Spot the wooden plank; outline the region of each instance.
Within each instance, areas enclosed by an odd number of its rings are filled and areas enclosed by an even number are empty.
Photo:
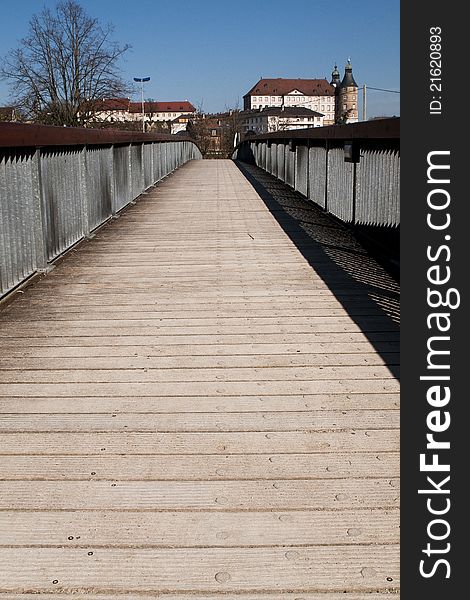
[[[345,597],[342,593],[328,592],[313,592],[313,593],[302,591],[301,600],[384,600],[384,594],[378,593],[371,593],[351,592]],[[210,592],[206,594],[196,593],[191,594],[191,600],[253,600],[253,593],[238,593],[233,594],[224,592],[216,593]],[[299,600],[299,592],[282,591],[265,592],[256,594],[256,600]],[[75,600],[116,600],[116,594],[99,594],[84,592],[81,590],[77,590],[72,594]],[[1,600],[37,600],[37,591],[32,591],[31,593],[17,594],[2,593]],[[119,600],[135,600],[135,593],[126,593],[119,589]],[[165,600],[181,600],[181,596],[179,593],[165,592],[164,596]],[[146,591],[145,598],[151,600],[161,600],[162,596],[159,592],[154,593]],[[41,593],[41,600],[57,600],[59,595],[55,594]],[[398,593],[395,593],[394,598],[399,599]]]
[[[186,368],[156,369],[148,367],[137,369],[128,369],[124,368],[116,370],[96,369],[59,369],[55,370],[51,368],[45,370],[27,369],[8,370],[2,374],[2,382],[7,383],[114,383],[146,383],[193,382],[197,383],[206,382],[271,382],[278,381],[287,382],[333,380],[382,380],[394,378],[389,369],[385,366],[380,365],[368,366],[312,366],[264,367],[246,368],[242,367],[192,368]]]
[[[61,397],[73,394],[77,396],[128,396],[134,394],[138,396],[152,396],[156,394],[164,396],[181,396],[187,394],[194,396],[222,395],[265,395],[339,393],[384,393],[398,392],[399,384],[394,378],[381,379],[344,380],[294,381],[290,382],[282,381],[218,382],[191,382],[190,390],[187,382],[133,383],[33,383],[0,383],[0,396],[14,397],[35,396],[43,397],[56,396]]]
[[[35,397],[21,398],[20,402],[14,397],[0,398],[0,413],[22,414],[63,413],[93,413],[102,412],[115,414],[120,413],[178,413],[201,412],[207,413],[232,412],[244,412],[253,413],[265,411],[282,411],[345,410],[391,410],[399,407],[399,393],[360,393],[358,394],[330,394],[275,396],[219,396],[208,397],[174,396],[170,398],[162,396],[136,397],[138,396],[106,397],[78,397],[73,396],[55,397]]]
[[[13,324],[9,327],[3,327],[0,333],[0,338],[20,338],[25,337],[29,339],[43,336],[52,337],[78,337],[85,336],[102,337],[113,336],[117,337],[124,336],[132,337],[137,336],[169,336],[167,337],[182,335],[187,336],[238,335],[249,334],[254,335],[277,334],[298,334],[305,335],[317,333],[353,333],[376,332],[379,326],[381,331],[387,332],[376,320],[370,319],[360,326],[356,324],[349,318],[341,321],[342,317],[331,319],[324,316],[325,322],[312,322],[307,319],[307,323],[297,324],[245,325],[205,326],[207,325],[185,326],[181,327],[147,325],[142,327],[136,326],[112,326],[108,327],[96,326],[85,330],[76,326],[66,326],[61,323],[44,324],[44,326],[24,326],[17,324]],[[387,330],[391,333],[395,332],[395,328],[391,327]]]
[[[378,510],[350,510],[338,511],[333,518],[329,512],[312,511],[258,512],[241,512],[236,514],[224,512],[108,512],[32,512],[0,511],[1,546],[28,546],[77,548],[120,547],[248,547],[324,545],[326,539],[330,545],[398,544],[398,509]]]
[[[399,352],[399,341],[383,341],[375,342],[373,346],[369,341],[364,340],[353,342],[305,342],[271,344],[266,342],[256,343],[240,343],[226,344],[222,343],[212,344],[177,344],[163,345],[155,343],[136,345],[129,344],[127,340],[121,340],[121,345],[103,345],[83,345],[57,346],[52,343],[40,345],[26,344],[2,344],[0,348],[0,356],[13,357],[65,358],[70,357],[126,357],[141,356],[145,357],[162,356],[171,356],[175,357],[188,356],[260,356],[264,357],[282,354],[294,355],[298,354],[319,353],[333,355],[344,353],[356,353],[369,352],[376,347],[378,353]],[[81,338],[80,344],[84,344],[85,338]]]
[[[9,548],[0,550],[0,558],[3,567],[0,577],[0,590],[9,591],[29,589],[40,592],[71,593],[75,591],[111,592],[123,589],[131,591],[149,591],[220,592],[225,590],[251,592],[284,588],[299,591],[342,591],[349,588],[356,591],[376,592],[396,589],[399,577],[398,547],[392,546],[293,547],[252,549],[209,548],[199,549],[93,549],[92,545],[90,550],[70,548]]]
[[[231,510],[327,510],[334,511],[346,508],[391,508],[399,506],[398,479],[349,479],[328,480],[226,481],[119,481],[112,483],[105,481],[0,481],[0,510],[48,510],[52,509],[67,510]]]
[[[167,335],[160,334],[152,335],[105,335],[97,336],[95,331],[91,331],[86,335],[57,335],[31,336],[6,336],[2,344],[6,346],[11,345],[17,347],[23,343],[26,347],[37,346],[68,346],[81,345],[85,346],[128,345],[152,346],[165,345],[188,345],[249,344],[254,343],[275,344],[284,343],[305,344],[327,342],[335,343],[380,342],[399,342],[399,334],[394,331],[382,331],[378,330],[366,334],[360,331],[344,332],[305,332],[301,331],[280,333],[252,333],[248,332],[235,334],[227,332],[223,333],[201,334],[193,334],[183,333]]]
[[[175,297],[175,302],[159,300],[157,303],[154,298],[147,296],[147,303],[143,297],[139,303],[137,313],[143,318],[149,313],[163,314],[172,313],[179,315],[197,313],[238,313],[250,307],[250,314],[256,315],[268,313],[268,316],[278,313],[291,315],[291,311],[306,311],[310,313],[325,310],[345,310],[343,301],[347,301],[348,310],[371,309],[378,307],[365,296],[348,297],[342,301],[331,295],[323,295],[316,298],[289,297],[271,298],[268,307],[257,299],[231,301],[220,298],[205,302],[201,301],[185,302],[179,297]],[[97,314],[102,314],[120,312],[133,312],[137,306],[131,302],[131,297],[125,296],[121,298],[124,303],[104,304],[96,302],[92,293],[84,298],[82,303],[73,304],[64,300],[59,305],[50,298],[46,298],[41,302],[39,297],[32,296],[32,291],[26,290],[26,298],[18,297],[13,304],[8,305],[5,309],[3,314],[16,317],[32,315],[37,318],[38,314],[34,307],[40,304],[43,309],[40,314],[51,315],[71,315],[82,314],[87,318],[90,309]]]
[[[84,357],[71,359],[63,357],[31,357],[28,361],[26,368],[24,358],[2,358],[0,364],[0,371],[7,370],[19,370],[23,371],[39,370],[43,371],[52,370],[84,370],[91,371],[95,370],[150,369],[204,369],[227,368],[297,367],[318,366],[376,366],[386,364],[399,365],[399,352],[378,354],[373,352],[368,353],[330,354],[326,355],[322,353],[310,354],[250,355],[193,356],[131,356],[123,358],[117,357],[112,358],[104,357]]]
[[[340,280],[337,286],[327,284],[320,280],[308,282],[304,280],[292,283],[288,282],[259,283],[259,280],[248,282],[245,286],[238,284],[224,284],[216,286],[195,286],[190,283],[177,285],[175,283],[167,284],[162,283],[155,279],[153,286],[148,282],[142,283],[131,280],[127,282],[101,283],[88,284],[93,288],[94,296],[106,295],[109,301],[130,293],[155,300],[167,298],[171,301],[170,294],[180,292],[180,301],[184,299],[189,302],[192,297],[202,300],[204,298],[214,299],[221,297],[228,299],[251,300],[256,297],[258,302],[266,302],[266,298],[276,297],[316,297],[333,293],[342,296],[354,295],[358,285],[354,282],[344,283]],[[41,293],[47,295],[53,294],[59,298],[87,293],[87,284],[76,284],[72,281],[53,282],[45,277],[41,282]],[[34,291],[38,293],[39,287]],[[363,294],[366,298],[366,290]]]
[[[302,591],[301,600],[384,600],[384,594],[374,593],[348,592],[347,598],[341,593],[321,591],[323,592],[313,593]],[[220,592],[197,593],[191,593],[191,600],[253,600],[253,594]],[[299,600],[299,592],[281,591],[256,593],[256,600]],[[116,594],[104,594],[78,590],[74,590],[73,595],[74,600],[116,600]],[[2,600],[37,600],[37,590],[29,593],[4,593],[0,591]],[[119,590],[119,600],[135,600],[136,592],[127,593]],[[181,593],[164,592],[164,600],[181,600]],[[145,591],[145,598],[151,600],[161,600],[162,596],[159,592],[153,592]],[[41,593],[41,600],[58,600],[58,594]],[[395,588],[394,599],[400,600]]]
[[[399,440],[398,430],[350,430],[344,431],[288,432],[186,433],[99,433],[71,433],[4,433],[0,435],[0,454],[78,455],[93,454],[137,454],[141,455],[168,454],[249,454],[283,453],[288,454],[323,452],[393,452],[398,450]]]
[[[376,429],[397,429],[399,425],[399,411],[362,410],[358,411],[326,411],[321,411],[238,413],[214,413],[148,414],[85,414],[67,415],[63,414],[3,415],[0,422],[0,432],[23,432],[32,431],[55,432],[91,432],[95,431],[108,432],[120,431],[137,432],[202,432],[233,431],[245,432],[342,430],[347,429],[363,430]]]
[[[327,288],[303,289],[300,285],[293,289],[282,290],[270,288],[266,286],[260,291],[253,290],[249,294],[246,288],[238,292],[214,289],[207,292],[191,290],[191,288],[177,290],[173,289],[155,289],[149,291],[148,287],[137,288],[130,286],[106,291],[105,286],[100,292],[100,286],[77,286],[73,288],[64,285],[63,288],[49,290],[36,287],[28,291],[28,304],[30,296],[37,299],[37,303],[59,301],[64,306],[81,304],[86,295],[87,302],[94,304],[105,304],[112,306],[119,304],[135,305],[141,302],[154,305],[165,304],[171,304],[172,297],[178,296],[177,303],[189,305],[202,302],[207,298],[208,303],[222,302],[236,304],[250,303],[255,305],[266,304],[268,298],[275,303],[282,301],[294,303],[298,300],[307,301],[318,301],[322,298],[330,300],[332,293],[345,304],[352,298],[355,302],[360,301],[371,303],[369,295],[373,290],[365,290],[360,292],[352,287],[336,289]]]
[[[133,455],[34,456],[28,455],[2,456],[0,463],[0,480],[127,480],[131,481],[148,480],[184,480],[309,479],[368,478],[372,476],[377,479],[395,476],[399,468],[399,452],[365,452],[347,453],[337,452],[333,453],[301,454],[193,455],[151,455],[148,459],[144,460]]]
[[[248,326],[253,331],[271,333],[274,326],[288,327],[292,331],[298,331],[298,325],[302,326],[301,331],[306,331],[310,329],[325,328],[329,325],[335,328],[344,325],[339,330],[344,331],[346,326],[351,326],[351,316],[342,310],[342,313],[330,315],[306,315],[302,316],[282,315],[275,317],[204,317],[192,318],[181,315],[177,318],[164,318],[150,319],[145,316],[140,318],[129,319],[123,318],[103,320],[99,315],[96,319],[78,320],[68,320],[64,318],[60,320],[34,320],[22,321],[14,320],[4,327],[5,331],[33,333],[48,330],[52,333],[57,330],[76,331],[78,336],[85,329],[94,329],[97,336],[102,331],[106,333],[107,326],[117,331],[121,335],[127,335],[126,331],[130,329],[132,334],[139,334],[143,327],[151,333],[155,327],[155,331],[172,333],[178,328],[184,327],[190,333],[198,333],[202,327],[204,333],[212,333],[215,327],[217,332],[227,328],[234,333],[238,331],[245,332]],[[380,316],[361,315],[361,321],[362,327],[366,324],[376,325],[382,321]]]
[[[196,302],[192,304],[180,303],[175,306],[165,302],[154,302],[143,305],[144,310],[136,311],[134,307],[125,304],[112,307],[106,305],[99,307],[91,304],[88,312],[84,312],[84,306],[62,306],[60,311],[56,307],[46,305],[40,315],[34,312],[31,304],[21,307],[21,305],[10,306],[8,322],[28,323],[30,319],[34,324],[41,324],[45,320],[49,323],[51,315],[61,322],[71,322],[82,327],[84,322],[99,320],[102,316],[120,322],[120,317],[134,321],[151,321],[155,324],[155,319],[194,320],[194,326],[201,323],[207,325],[236,323],[251,322],[258,324],[268,324],[282,319],[288,321],[292,319],[294,323],[302,323],[307,319],[320,322],[334,317],[345,320],[352,316],[378,320],[383,319],[383,311],[376,305],[369,302],[351,302],[350,312],[340,302],[332,303],[326,300],[311,302],[301,302],[294,299],[289,303],[273,302],[268,306],[253,302],[238,303],[209,301],[205,305]],[[243,312],[242,308],[251,308],[250,313]]]
[[[157,311],[155,304],[140,305],[138,312],[127,306],[90,306],[87,310],[83,307],[63,307],[45,306],[41,313],[40,323],[45,321],[68,322],[119,321],[121,317],[125,320],[152,320],[179,321],[183,319],[196,324],[200,322],[210,322],[219,319],[231,320],[236,319],[283,319],[288,320],[292,317],[301,318],[317,317],[356,316],[379,316],[383,314],[380,308],[376,307],[358,304],[347,311],[339,304],[325,302],[303,308],[297,304],[283,308],[275,305],[270,308],[251,308],[249,317],[246,310],[241,310],[238,306],[215,304],[176,308],[172,306],[159,306]],[[8,315],[8,321],[31,323],[37,319],[37,311],[27,308],[13,310],[12,305],[3,313]]]

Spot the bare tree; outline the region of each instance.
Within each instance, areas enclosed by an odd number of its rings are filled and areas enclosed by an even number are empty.
[[[215,141],[211,135],[212,131],[215,131],[216,121],[210,118],[206,120],[206,115],[198,113],[192,117],[187,126],[187,130],[189,134],[197,143],[204,157],[213,148],[214,142],[218,142],[218,137]]]
[[[204,98],[201,98],[196,104],[196,112],[201,115],[204,114]]]
[[[336,120],[335,124],[339,125],[343,124],[347,124],[351,115],[353,111],[353,109],[349,109],[347,110],[342,112]]]
[[[243,125],[244,117],[237,103],[234,108],[227,110],[225,117],[223,121],[224,125],[222,139],[222,147],[229,157],[230,157],[236,142],[238,142],[243,132]]]
[[[233,151],[236,135],[241,133],[243,120],[241,110],[237,109],[228,109],[226,112],[213,114],[197,114],[190,120],[187,130],[190,135],[196,140],[203,155],[215,158],[226,158],[230,156]]]
[[[20,45],[3,58],[0,75],[11,82],[15,104],[21,108],[27,117],[38,122],[59,125],[76,126],[85,125],[93,113],[93,102],[99,99],[127,95],[130,91],[119,76],[118,61],[130,46],[126,45],[121,46],[111,39],[113,29],[111,25],[101,26],[97,19],[89,17],[75,0],[61,0],[52,12],[48,7],[30,19],[28,35],[20,41]]]

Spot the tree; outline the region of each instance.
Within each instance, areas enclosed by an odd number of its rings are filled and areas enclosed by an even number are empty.
[[[92,115],[94,100],[125,95],[131,91],[120,78],[117,62],[131,46],[118,44],[111,39],[113,29],[111,25],[101,26],[97,19],[91,18],[75,0],[61,0],[52,11],[47,8],[31,18],[27,36],[21,40],[20,45],[3,58],[0,75],[11,82],[15,104],[22,109],[26,117],[37,122],[58,125],[76,126],[85,125]]]
[[[212,148],[214,140],[212,139],[211,132],[216,125],[216,121],[215,120],[208,118],[206,122],[206,116],[203,114],[195,114],[188,123],[187,130],[189,134],[198,144],[198,145],[204,157]]]
[[[337,118],[336,123],[337,125],[348,124],[349,122],[349,118],[350,118],[353,111],[353,109],[349,109],[347,110],[342,112],[342,114]]]
[[[224,125],[222,137],[222,149],[226,152],[228,157],[230,157],[233,151],[234,146],[240,139],[243,132],[243,125],[244,117],[237,101],[235,108],[227,109],[226,115],[224,121]]]
[[[230,157],[234,147],[237,133],[237,138],[241,136],[243,119],[241,111],[238,108],[234,109],[227,109],[227,112],[212,114],[195,114],[188,124],[187,131],[197,142],[202,154],[206,156],[225,158]]]
[[[15,106],[11,106],[1,107],[0,105],[0,122],[16,122],[21,120],[21,116]]]

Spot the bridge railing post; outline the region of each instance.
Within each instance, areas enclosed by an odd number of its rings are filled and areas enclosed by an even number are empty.
[[[140,173],[140,193],[142,193],[145,189],[145,147],[144,143],[140,143],[141,166]]]
[[[129,202],[133,199],[132,194],[133,189],[132,180],[132,144],[128,144],[127,147],[127,166],[128,175],[127,177],[128,185],[127,198]]]
[[[32,157],[32,194],[33,204],[34,226],[34,241],[36,262],[36,270],[43,271],[47,270],[48,262],[47,255],[46,242],[47,236],[44,209],[44,205],[41,170],[41,150],[37,148]]]
[[[111,199],[110,212],[113,217],[116,213],[116,191],[115,168],[114,145],[111,145],[107,151],[108,157],[108,161],[110,177]]]
[[[154,175],[154,156],[153,147],[154,143],[152,142],[148,144],[147,144],[148,166],[148,178],[149,186],[153,186],[154,185],[156,181]]]
[[[308,149],[309,153],[308,166],[308,193],[307,197],[313,202],[319,206],[325,209],[326,189],[327,152],[324,144],[311,142]]]

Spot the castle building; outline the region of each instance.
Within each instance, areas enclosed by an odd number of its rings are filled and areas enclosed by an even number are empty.
[[[353,123],[358,122],[358,86],[354,79],[351,62],[349,58],[345,68],[345,73],[342,81],[340,83],[340,74],[335,64],[332,74],[332,79],[330,83],[335,89],[335,121],[337,124],[344,123]]]
[[[335,119],[335,88],[325,79],[266,79],[262,78],[244,97],[244,110],[260,110],[270,107],[284,108],[299,107],[306,108],[324,115],[324,125],[333,124]]]
[[[271,79],[261,78],[244,96],[244,111],[262,110],[271,107],[283,108],[298,107],[306,108],[321,114],[323,118],[322,125],[331,125],[337,123],[348,123],[357,122],[358,118],[357,103],[357,93],[358,87],[352,74],[352,66],[349,59],[345,69],[345,74],[341,82],[340,74],[335,65],[330,83],[325,79],[287,79],[281,78]]]

